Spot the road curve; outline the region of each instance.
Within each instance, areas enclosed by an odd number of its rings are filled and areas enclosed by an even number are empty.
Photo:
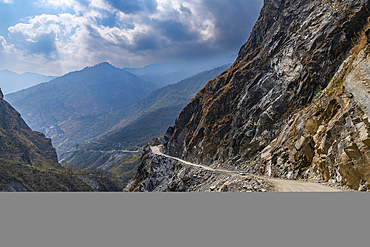
[[[274,184],[276,192],[340,192],[344,190],[342,190],[316,183],[309,182],[297,180],[291,180],[271,178],[264,177],[258,176],[251,174],[247,174],[244,176],[252,176],[257,177],[263,180],[265,180]],[[214,169],[210,167],[196,164],[183,160],[179,158],[170,156],[162,153],[160,150],[160,146],[151,146],[152,153],[158,155],[164,156],[168,158],[173,159],[192,166],[200,167],[206,170],[225,173],[233,175],[243,176],[238,173],[239,172],[218,169]]]

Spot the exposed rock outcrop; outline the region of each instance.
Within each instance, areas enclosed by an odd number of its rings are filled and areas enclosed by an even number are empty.
[[[50,139],[46,138],[44,134],[31,130],[21,117],[21,115],[9,104],[5,100],[0,98],[0,157],[7,160],[18,161],[27,164],[42,167],[60,167],[57,158],[56,152],[51,143]]]
[[[50,139],[46,138],[44,134],[31,130],[15,109],[3,99],[0,98],[0,191],[9,192],[35,191],[115,191],[119,190],[118,186],[108,178],[100,174],[62,167],[58,162],[56,152],[51,143]]]
[[[297,108],[303,106],[312,99],[317,88],[325,88],[336,71],[348,54],[351,48],[351,43],[357,33],[363,29],[368,16],[368,6],[362,1],[342,1],[343,7],[335,7],[335,2],[325,1],[291,1],[266,1],[258,21],[253,30],[248,42],[241,48],[238,58],[231,68],[212,81],[207,84],[181,113],[175,124],[171,137],[167,144],[167,149],[170,154],[182,157],[191,160],[209,163],[216,161],[224,162],[231,158],[244,153],[250,158],[259,151],[278,135],[280,128],[287,119],[285,115]]]
[[[26,192],[27,190],[21,183],[14,181],[12,181],[7,187],[1,190],[1,192]]]
[[[339,1],[266,0],[260,16],[247,43],[242,47],[234,64],[217,78],[209,82],[181,112],[174,125],[170,127],[165,135],[165,153],[193,162],[228,168],[236,168],[257,174],[292,179],[307,179],[341,185],[357,190],[370,190],[369,135],[369,67],[368,54],[370,50],[366,36],[368,27],[369,9],[368,1],[358,0],[351,1],[347,0]]]
[[[240,176],[237,174],[228,174],[224,172],[208,170],[198,166],[193,166],[175,159],[152,153],[149,144],[144,149],[144,153],[141,160],[141,163],[135,176],[123,191],[154,192],[188,192],[192,191],[199,192],[249,192],[259,192],[274,191],[274,186],[270,183],[262,179],[252,176]]]
[[[370,61],[367,51],[370,47],[366,32],[363,37],[361,43],[355,46],[351,56],[344,61],[326,89],[318,94],[308,107],[294,114],[282,128],[280,133],[261,153],[255,161],[244,163],[244,168],[252,172],[263,173],[276,177],[291,178],[301,178],[327,182],[333,184],[344,185],[352,189],[363,191],[370,190],[370,124],[369,120],[370,112],[370,92],[368,84]]]

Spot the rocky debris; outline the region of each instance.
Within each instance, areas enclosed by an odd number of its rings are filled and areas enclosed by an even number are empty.
[[[157,138],[153,138],[149,144],[151,145],[149,146],[157,146],[162,145],[162,142]]]
[[[255,177],[250,177],[230,176],[220,177],[215,180],[210,182],[208,186],[204,188],[204,191],[225,192],[261,192],[274,191],[273,185],[263,180],[259,179]]]
[[[161,155],[157,155],[150,152],[150,149],[146,148],[146,153],[143,155],[142,162],[135,176],[128,184],[124,191],[155,192],[163,191],[164,192],[260,192],[273,191],[274,188],[272,184],[261,179],[251,176],[230,175],[223,172],[207,170],[201,167],[193,166]]]
[[[101,191],[102,188],[101,187],[100,183],[90,178],[86,177],[81,177],[79,178],[94,189],[94,191]]]
[[[3,192],[26,192],[27,190],[22,184],[16,181],[12,181],[7,187],[0,191]]]

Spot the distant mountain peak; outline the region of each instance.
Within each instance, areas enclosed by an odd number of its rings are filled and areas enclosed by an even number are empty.
[[[114,119],[110,122],[106,122],[102,125],[98,116],[101,114],[106,114],[126,108],[138,102],[158,87],[152,83],[147,82],[128,72],[117,68],[106,62],[91,67],[87,67],[82,70],[68,73],[49,82],[18,93],[7,95],[7,100],[13,104],[23,115],[28,124],[34,129],[44,132],[47,136],[52,138],[57,149],[61,151],[60,142],[67,151],[84,137],[90,138],[100,134],[116,124]],[[87,131],[94,124],[100,122],[96,126],[97,132]],[[81,125],[75,126],[76,121]]]
[[[86,67],[85,69],[88,68],[92,68],[96,69],[97,68],[112,69],[118,69],[108,62],[103,62],[99,63],[93,66]]]
[[[98,64],[93,67],[103,66],[107,66],[115,68],[117,67],[115,67],[108,62],[102,62]]]
[[[76,71],[68,73],[68,74],[82,71],[86,71],[91,70],[98,71],[115,70],[122,70],[118,68],[107,62],[102,62],[92,66],[88,66],[79,71]],[[125,70],[124,72],[126,72]]]

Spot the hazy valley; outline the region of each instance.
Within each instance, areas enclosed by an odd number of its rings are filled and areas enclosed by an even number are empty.
[[[41,132],[51,139],[59,157],[59,161],[64,165],[74,166],[83,169],[100,169],[110,172],[119,178],[123,185],[134,176],[141,154],[142,146],[153,138],[159,136],[165,132],[168,126],[172,124],[182,109],[208,81],[214,78],[231,65],[226,65],[207,71],[202,72],[171,85],[155,90],[158,86],[142,80],[124,69],[118,69],[107,63],[104,63],[65,75],[49,81],[5,96],[23,115],[26,121],[32,128]]]

